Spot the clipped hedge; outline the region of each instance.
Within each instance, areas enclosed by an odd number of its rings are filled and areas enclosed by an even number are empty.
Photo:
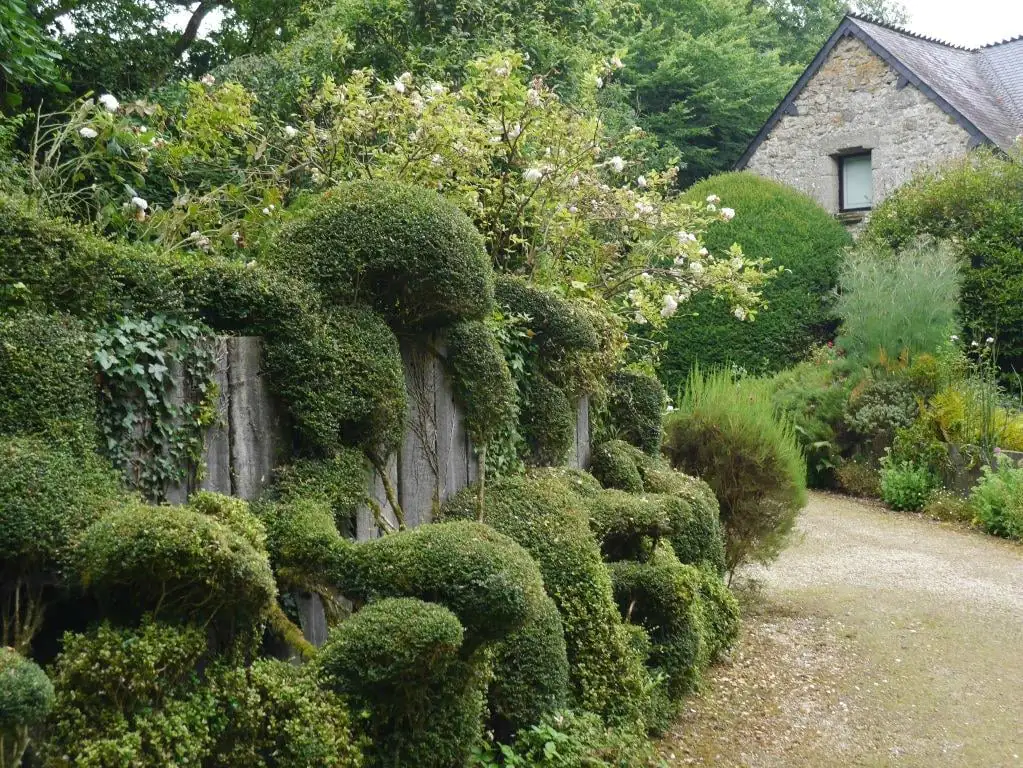
[[[504,311],[526,315],[530,318],[528,328],[534,333],[533,340],[539,347],[540,353],[546,364],[555,367],[577,352],[596,352],[600,346],[597,333],[589,317],[566,300],[548,290],[532,285],[522,278],[502,274],[495,281],[497,303]]]
[[[613,721],[636,719],[643,707],[642,671],[628,644],[628,639],[614,603],[610,577],[601,557],[599,546],[589,527],[584,498],[576,493],[571,486],[552,477],[537,479],[512,477],[499,480],[487,488],[484,522],[519,542],[539,564],[547,592],[557,605],[563,623],[570,670],[571,693],[575,705],[600,714]],[[476,488],[470,487],[448,500],[440,511],[444,519],[476,519]]]
[[[462,656],[464,631],[457,617],[448,608],[411,598],[389,598],[368,605],[334,630],[315,661],[320,684],[350,701],[354,709],[369,713],[358,724],[369,739],[366,749],[367,767],[416,766],[423,768],[449,768],[466,765],[482,734],[483,680],[477,665]]]
[[[487,325],[479,321],[466,321],[455,324],[446,331],[447,363],[452,375],[454,394],[463,408],[466,430],[476,445],[482,446],[494,439],[507,424],[513,423],[517,412],[517,390],[502,351],[493,333]]]
[[[342,447],[337,453],[324,459],[301,459],[275,470],[269,497],[286,502],[301,500],[317,500],[329,506],[338,530],[354,535],[356,515],[359,507],[364,503],[367,495],[368,470],[365,457],[360,451]]]
[[[492,312],[494,294],[492,268],[481,237],[468,217],[436,193],[425,188],[380,181],[357,181],[332,189],[283,227],[271,249],[271,259],[279,268],[293,271],[317,288],[331,305],[344,306],[354,303],[368,303],[394,323],[411,331],[445,326],[459,320],[480,319]]]
[[[91,450],[96,437],[96,391],[93,378],[91,341],[81,323],[66,315],[47,315],[29,311],[20,311],[8,316],[0,315],[0,434],[27,433],[44,434],[51,438],[75,438],[85,450]]]
[[[663,437],[662,420],[666,402],[666,394],[659,380],[650,375],[631,371],[620,371],[613,374],[610,379],[605,410],[606,427],[611,433],[655,457],[659,454]]]
[[[638,495],[618,490],[605,490],[594,498],[587,500],[590,526],[600,544],[604,560],[610,562],[623,560],[644,561],[650,557],[658,541],[672,532],[672,522],[665,510],[665,505],[659,497]]]
[[[597,444],[592,450],[590,470],[595,478],[605,487],[635,493],[642,493],[644,489],[643,478],[640,472],[632,447],[624,441],[615,440]]]
[[[519,428],[527,447],[526,463],[537,466],[555,466],[565,463],[575,441],[575,412],[564,391],[539,372],[533,372],[522,385],[522,403]]]
[[[716,255],[726,254],[733,243],[738,243],[749,258],[770,258],[772,267],[784,267],[786,271],[765,285],[762,295],[768,304],[752,323],[737,321],[726,304],[709,296],[697,295],[670,321],[662,339],[668,343],[660,362],[659,375],[670,393],[679,389],[696,363],[705,368],[736,365],[754,374],[780,370],[802,360],[812,345],[831,339],[837,326],[829,302],[837,281],[843,250],[853,242],[843,226],[812,199],[780,183],[746,172],[722,174],[697,183],[686,192],[686,198],[701,206],[710,194],[720,195],[723,205],[733,207],[737,213],[730,222],[713,224],[704,237],[705,245]]]
[[[296,497],[286,501],[260,502],[253,508],[265,527],[269,559],[279,581],[287,583],[290,579],[315,580],[333,585],[338,582],[341,567],[350,545],[340,535],[335,525],[331,508],[323,501],[314,497]]]
[[[105,515],[84,532],[77,556],[81,583],[98,597],[108,616],[133,616],[146,614],[213,625],[232,635],[253,628],[265,618],[276,596],[276,587],[266,553],[255,548],[249,538],[229,524],[186,507],[152,507],[135,504]]]
[[[0,647],[0,760],[5,765],[17,766],[28,741],[29,730],[42,724],[54,704],[54,689],[49,679],[39,666],[10,648]]]
[[[352,548],[339,578],[345,594],[352,599],[369,600],[387,597],[413,597],[443,605],[456,615],[465,629],[465,647],[472,649],[485,642],[497,640],[521,627],[542,602],[544,594],[543,580],[535,562],[518,543],[488,526],[467,520],[422,526],[366,542]]]

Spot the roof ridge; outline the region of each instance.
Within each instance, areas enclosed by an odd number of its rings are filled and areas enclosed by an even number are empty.
[[[913,31],[903,26],[889,23],[879,20],[867,14],[848,12],[847,17],[855,21],[860,21],[872,24],[894,32],[900,34],[927,42],[941,45],[952,49],[975,53],[978,49],[953,43],[949,41],[921,34]]]
[[[1021,34],[1013,37],[990,43],[981,46],[979,50],[984,50],[1019,41],[1023,41],[1023,34]]]

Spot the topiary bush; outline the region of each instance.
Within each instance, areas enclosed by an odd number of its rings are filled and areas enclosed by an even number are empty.
[[[403,531],[357,545],[349,553],[339,578],[342,591],[350,598],[365,601],[388,597],[413,597],[445,606],[457,616],[465,630],[465,650],[472,650],[484,643],[497,640],[521,627],[542,602],[544,595],[543,579],[536,564],[526,551],[511,538],[485,525],[469,521],[452,521]]]
[[[394,323],[412,331],[445,326],[459,320],[482,319],[493,310],[493,271],[482,238],[468,217],[436,193],[421,187],[378,181],[358,181],[333,188],[282,228],[271,250],[271,259],[279,268],[291,270],[316,287],[330,304],[343,307],[354,303],[369,303]]]
[[[808,196],[774,181],[747,172],[718,175],[697,183],[684,194],[687,199],[703,207],[707,196],[716,194],[737,213],[732,221],[712,225],[704,236],[704,244],[713,253],[726,253],[733,243],[741,245],[747,257],[771,259],[772,265],[786,270],[765,285],[762,292],[768,306],[759,312],[754,323],[738,322],[726,304],[708,295],[697,295],[670,320],[661,338],[668,344],[660,360],[659,375],[670,393],[679,389],[696,363],[706,368],[735,365],[753,373],[775,372],[802,360],[812,345],[832,338],[837,325],[830,298],[837,282],[843,250],[853,242],[843,226]]]
[[[9,316],[0,315],[0,434],[35,433],[58,439],[70,439],[83,450],[93,450],[96,438],[96,389],[93,377],[92,346],[84,327],[77,321],[67,315],[47,315],[29,311],[19,311]]]
[[[1023,294],[1023,164],[1019,150],[1008,153],[982,150],[933,170],[924,171],[887,198],[872,214],[863,239],[895,251],[904,248],[921,235],[954,242],[965,259],[961,298],[962,318],[966,327],[975,330],[978,336],[998,335],[999,361],[1004,371],[1023,369],[1023,307],[1017,298]]]
[[[644,489],[643,479],[630,445],[619,439],[598,444],[592,448],[590,470],[604,487],[618,489],[632,493],[641,493]]]
[[[56,698],[46,739],[38,748],[44,766],[70,766],[94,768],[116,765],[169,765],[199,768],[214,743],[215,700],[211,689],[200,684],[196,672],[208,649],[206,635],[201,627],[172,626],[146,620],[139,629],[118,629],[106,622],[85,634],[67,633],[52,672]]]
[[[40,667],[10,648],[0,646],[0,765],[14,767],[19,765],[29,743],[31,730],[42,724],[53,706],[54,690],[50,681]]]
[[[748,559],[768,561],[780,552],[793,528],[799,511],[806,502],[805,463],[791,424],[776,414],[764,382],[756,380],[735,381],[726,371],[706,375],[695,369],[677,409],[668,415],[666,423],[666,452],[674,467],[699,476],[708,483],[718,500],[726,544],[726,566],[731,571]]]
[[[725,539],[715,498],[712,503],[708,502],[705,494],[681,492],[657,497],[668,523],[670,533],[666,538],[681,563],[701,566],[716,574],[723,574],[726,569]]]
[[[608,562],[627,560],[643,562],[649,559],[658,541],[672,532],[671,522],[661,498],[654,496],[643,496],[616,490],[605,490],[595,497],[587,500],[590,526],[600,544],[603,557]]]
[[[331,508],[323,501],[315,497],[297,497],[284,501],[261,501],[254,506],[254,511],[265,527],[269,559],[279,582],[288,586],[304,588],[308,591],[323,591],[308,588],[314,584],[335,586],[340,579],[341,568],[350,544],[342,538],[335,526]]]
[[[526,458],[527,463],[536,466],[554,466],[562,464],[566,461],[575,441],[575,412],[564,391],[543,375],[534,371],[522,385],[522,399],[519,430],[526,442],[528,454]]]
[[[217,628],[229,637],[254,629],[265,619],[274,603],[276,588],[266,552],[256,548],[248,536],[230,524],[186,507],[152,507],[134,504],[104,515],[84,532],[77,553],[79,575],[83,586],[98,597],[108,616],[134,617],[149,613],[158,618],[179,619]]]
[[[41,623],[47,598],[54,595],[48,588],[65,584],[68,569],[74,558],[74,549],[83,531],[93,522],[123,503],[120,487],[113,471],[92,453],[82,455],[48,447],[41,439],[30,437],[0,437],[0,595],[3,608],[2,645],[26,650]]]
[[[497,304],[505,311],[528,316],[528,328],[534,334],[531,338],[538,347],[548,373],[559,371],[570,377],[570,373],[561,366],[578,353],[598,351],[599,343],[597,333],[589,316],[570,302],[548,290],[532,285],[522,278],[508,275],[500,275],[495,282]]]
[[[358,509],[366,500],[368,475],[365,456],[358,450],[342,447],[337,453],[321,460],[309,459],[300,459],[288,465],[275,469],[269,496],[274,499],[286,502],[301,500],[316,500],[329,505],[337,530],[354,535],[355,529],[355,520]]]
[[[654,456],[659,455],[663,435],[662,420],[666,403],[666,394],[659,380],[646,374],[630,371],[619,371],[611,376],[607,395],[606,410],[607,429],[612,434]]]
[[[569,664],[572,699],[577,706],[603,715],[613,721],[634,721],[643,709],[642,671],[630,648],[614,602],[609,574],[601,558],[599,546],[589,527],[584,497],[576,493],[572,484],[550,477],[538,478],[509,477],[501,479],[488,487],[482,521],[520,543],[538,563],[547,592],[557,605],[563,623]],[[443,519],[473,520],[477,518],[476,488],[470,487],[448,500],[441,509]]]
[[[448,768],[466,765],[482,734],[483,680],[477,665],[463,655],[463,629],[456,615],[445,607],[410,598],[392,598],[369,604],[335,629],[315,660],[317,675],[323,686],[349,700],[354,708],[368,714],[357,723],[369,740],[366,749],[366,766],[421,766],[425,768]]]
[[[465,321],[454,325],[446,331],[446,361],[451,372],[454,393],[463,408],[466,430],[477,446],[485,445],[495,438],[506,425],[513,423],[517,414],[517,389],[501,349],[493,333],[487,325],[479,321]]]

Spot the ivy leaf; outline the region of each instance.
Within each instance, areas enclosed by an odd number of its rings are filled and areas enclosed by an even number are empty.
[[[158,382],[162,382],[164,373],[168,370],[167,366],[162,365],[158,363],[151,363],[148,367],[148,371]]]

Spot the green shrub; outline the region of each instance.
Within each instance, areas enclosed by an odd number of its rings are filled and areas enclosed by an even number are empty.
[[[363,308],[349,307],[338,309],[309,328],[306,335],[273,340],[265,348],[266,366],[278,393],[287,403],[307,450],[326,456],[338,453],[345,446],[362,448],[372,455],[385,456],[398,447],[404,435],[407,395],[397,338],[379,316]]]
[[[505,311],[528,316],[528,329],[534,334],[532,338],[537,345],[547,374],[560,372],[564,376],[571,378],[570,372],[563,367],[579,353],[596,351],[599,347],[597,333],[589,316],[570,302],[548,290],[532,285],[523,279],[515,276],[500,275],[495,282],[497,304]]]
[[[123,503],[116,475],[93,454],[80,455],[63,450],[50,448],[37,437],[0,437],[0,592],[3,608],[3,626],[2,645],[14,645],[20,650],[27,648],[41,621],[48,588],[62,584],[78,538],[91,522]]]
[[[322,685],[347,698],[355,709],[368,713],[358,723],[370,740],[366,750],[367,766],[420,766],[424,768],[450,768],[465,765],[482,733],[483,696],[480,669],[462,655],[463,629],[457,617],[446,608],[411,598],[389,599],[368,605],[334,630],[315,661]]]
[[[619,371],[611,376],[607,397],[606,411],[607,427],[612,434],[652,455],[659,455],[663,434],[662,421],[666,400],[664,389],[658,379],[645,374],[629,371]]]
[[[630,445],[620,439],[599,444],[592,449],[590,470],[603,486],[633,493],[641,493],[644,489],[643,480]]]
[[[54,696],[53,686],[41,668],[12,649],[0,646],[0,766],[18,766],[29,742],[31,729],[41,724],[53,706]]]
[[[836,471],[836,476],[839,488],[850,495],[869,498],[880,498],[881,493],[879,469],[869,458],[854,458],[841,462]]]
[[[666,424],[666,452],[675,467],[699,476],[709,484],[719,502],[726,543],[726,565],[731,571],[748,559],[767,561],[776,556],[786,543],[799,511],[806,502],[805,464],[791,424],[777,416],[764,383],[756,380],[735,381],[727,372],[706,374],[694,369],[677,410],[669,414]]]
[[[279,581],[283,579],[282,573],[287,572],[297,577],[325,579],[329,582],[337,582],[343,557],[347,556],[346,547],[334,523],[330,507],[318,498],[295,497],[286,501],[260,502],[253,508],[265,527],[269,558]]]
[[[835,218],[808,197],[779,183],[748,173],[733,173],[712,177],[693,186],[685,197],[702,206],[710,193],[720,195],[724,204],[737,210],[732,221],[713,225],[706,233],[703,241],[713,254],[725,253],[737,241],[748,257],[771,259],[772,265],[786,269],[763,288],[763,296],[768,304],[751,324],[735,320],[727,304],[708,295],[698,294],[670,321],[663,337],[668,346],[662,356],[659,373],[669,392],[675,392],[688,376],[694,364],[709,367],[736,365],[752,373],[776,372],[803,359],[811,346],[832,338],[836,325],[830,296],[836,284],[843,251],[852,240]]]
[[[897,431],[912,424],[918,413],[917,399],[904,378],[896,376],[883,376],[868,380],[851,393],[845,417],[846,425],[853,433],[870,442],[874,454],[878,455],[891,444]]]
[[[53,438],[78,438],[81,449],[94,449],[96,417],[96,389],[93,377],[91,342],[82,325],[68,316],[39,314],[34,312],[22,311],[6,317],[0,314],[0,434],[27,433],[45,434]]]
[[[527,463],[542,466],[556,466],[565,462],[574,443],[576,435],[575,412],[564,391],[543,375],[535,371],[525,382],[522,390],[523,400],[520,411],[520,432],[525,439],[528,451]]]
[[[936,487],[937,481],[928,469],[907,461],[895,462],[883,459],[880,475],[881,499],[893,509],[900,511],[919,511],[924,507],[932,491]]]
[[[708,494],[698,491],[689,493],[683,492],[657,497],[667,518],[670,532],[667,539],[681,563],[702,566],[717,574],[725,573],[726,567],[725,540],[720,520],[716,499],[707,500]]]
[[[722,580],[717,573],[701,568],[700,594],[703,617],[702,627],[710,660],[715,661],[738,640],[741,625],[739,604],[735,596]]]
[[[650,557],[658,541],[672,531],[671,522],[662,499],[655,496],[643,496],[616,490],[605,490],[595,497],[587,500],[590,526],[600,544],[604,560],[610,562],[623,560],[644,561]]]
[[[316,500],[327,504],[332,511],[334,523],[339,531],[354,534],[356,514],[359,508],[366,501],[368,477],[365,455],[356,450],[342,447],[336,454],[321,460],[300,459],[289,465],[276,469],[270,496],[275,499],[286,502],[301,500]]]
[[[482,239],[469,218],[435,192],[423,188],[379,181],[361,181],[337,186],[283,227],[272,249],[272,260],[279,268],[293,271],[316,287],[332,305],[345,306],[354,303],[368,303],[398,325],[413,330],[441,327],[459,320],[482,319],[493,309],[493,280],[491,266]]]
[[[972,491],[970,497],[970,505],[973,509],[977,522],[989,533],[1023,542],[1023,470],[1003,462],[995,471],[985,466],[983,475]]]
[[[503,427],[514,422],[517,411],[517,390],[502,351],[493,333],[487,325],[478,321],[467,321],[456,324],[446,331],[447,360],[452,376],[454,394],[463,407],[466,428],[470,437],[476,445],[485,445],[495,438]]]
[[[105,623],[85,634],[67,633],[52,672],[56,698],[47,739],[40,747],[45,768],[63,766],[98,768],[119,765],[172,765],[187,768],[199,768],[212,745],[214,704],[212,691],[198,684],[197,670],[208,649],[205,632],[200,627],[175,627],[148,621],[138,629],[117,629]]]
[[[151,507],[135,504],[103,516],[83,533],[78,554],[80,577],[84,586],[98,596],[108,615],[137,616],[151,611],[154,616],[188,620],[216,627],[231,635],[256,627],[266,616],[277,593],[266,553],[255,548],[247,537],[228,524],[186,507]]]
[[[468,521],[453,522],[422,526],[359,544],[350,551],[340,579],[343,593],[352,599],[367,600],[389,597],[413,597],[443,605],[456,615],[465,629],[465,648],[473,649],[486,642],[498,640],[521,627],[542,602],[544,595],[543,580],[536,564],[526,551],[511,538],[479,523]]]
[[[941,489],[937,489],[931,493],[923,510],[927,516],[940,521],[970,524],[974,521],[975,513],[970,501],[957,493]]]
[[[956,326],[960,292],[960,270],[957,256],[948,244],[925,240],[908,244],[899,252],[886,252],[864,243],[849,253],[843,266],[840,279],[840,295],[836,309],[842,321],[838,344],[852,361],[865,365],[874,365],[903,358],[912,361],[917,354],[933,353],[945,342]]]
[[[549,477],[541,479],[511,477],[498,480],[487,488],[483,521],[521,544],[539,564],[547,592],[557,605],[564,627],[573,700],[580,708],[600,713],[612,720],[632,721],[642,709],[642,678],[637,659],[631,654],[626,635],[614,601],[610,579],[596,540],[589,528],[584,498],[575,492],[573,485]],[[477,519],[476,488],[470,487],[448,500],[440,511],[444,519]]]
[[[592,498],[600,494],[603,489],[598,480],[590,473],[580,469],[562,466],[560,467],[533,467],[526,470],[527,477],[537,482],[547,484],[556,489],[566,489],[583,498]]]
[[[363,764],[361,749],[352,732],[352,720],[347,708],[337,695],[319,687],[310,668],[275,660],[259,659],[248,668],[228,668],[211,677],[217,701],[217,742],[207,763],[218,768],[358,768]]]
[[[982,150],[933,171],[924,172],[899,189],[874,211],[864,237],[895,249],[904,248],[920,235],[955,241],[966,262],[963,272],[962,315],[965,327],[977,329],[983,335],[998,333],[1002,370],[1023,370],[1023,304],[1018,300],[1023,291],[1023,164],[1018,152],[1008,153]]]

